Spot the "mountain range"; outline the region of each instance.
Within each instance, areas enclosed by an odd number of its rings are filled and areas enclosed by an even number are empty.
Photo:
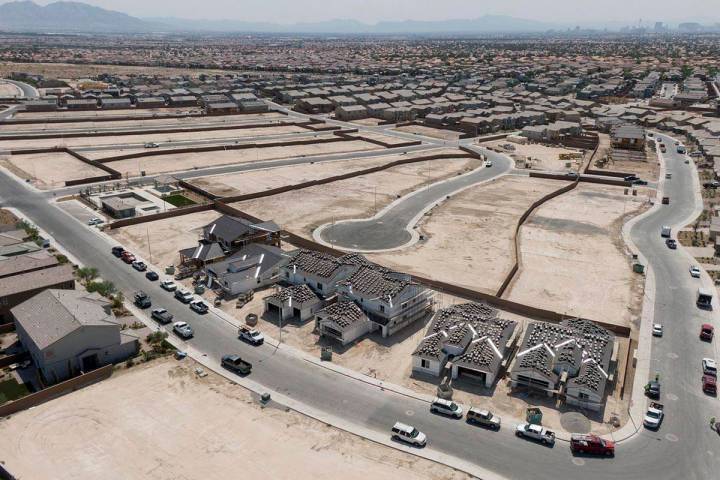
[[[170,17],[140,18],[78,2],[60,1],[41,6],[29,0],[20,0],[0,4],[0,31],[51,33],[176,33],[184,32],[207,33],[226,33],[345,34],[416,35],[527,33],[533,33],[574,28],[574,24],[551,23],[498,15],[487,15],[473,19],[440,20],[436,21],[385,21],[370,25],[353,19],[340,19],[310,23],[283,24],[266,22],[251,22],[239,20],[220,20],[182,19]],[[629,24],[595,22],[580,25],[580,27],[616,30]]]
[[[452,33],[500,33],[539,32],[562,26],[547,23],[504,16],[487,15],[476,19],[459,20],[380,22],[376,24],[367,24],[354,20],[341,19],[310,23],[283,24],[264,22],[249,22],[238,20],[195,20],[167,17],[142,19],[119,12],[104,9],[83,3],[70,1],[60,1],[41,6],[29,0],[21,0],[0,4],[0,30],[18,32],[62,33],[66,32],[109,33],[196,32],[298,33],[343,34],[429,34]]]

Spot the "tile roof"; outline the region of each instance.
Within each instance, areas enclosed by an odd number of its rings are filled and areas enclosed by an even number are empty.
[[[284,288],[277,292],[264,298],[271,298],[283,302],[291,300],[294,302],[302,303],[313,300],[319,300],[319,298],[305,283]]]
[[[349,327],[366,316],[362,311],[354,302],[346,301],[340,301],[330,305],[317,314],[322,316],[326,319],[334,322],[342,329]]]

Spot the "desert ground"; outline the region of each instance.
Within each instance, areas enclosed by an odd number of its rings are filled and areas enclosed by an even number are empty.
[[[570,169],[566,167],[567,162],[571,162],[571,169],[577,171],[580,166],[582,161],[582,157],[574,160],[559,160],[559,154],[577,154],[581,151],[577,149],[548,146],[531,143],[524,145],[513,143],[503,139],[497,141],[489,142],[485,145],[501,150],[515,160],[519,168],[520,166],[519,162],[526,162],[532,165],[533,169],[552,171],[569,171]],[[506,144],[514,145],[515,150],[506,150],[501,147]],[[532,159],[528,162],[528,157]]]
[[[43,119],[64,118],[84,118],[121,117],[130,115],[135,116],[160,117],[168,115],[176,115],[178,111],[196,113],[200,112],[199,107],[181,107],[178,108],[140,109],[97,110],[60,110],[53,112],[20,112],[14,118],[26,120],[32,119],[42,121]]]
[[[220,214],[214,211],[207,212],[195,213],[167,219],[158,220],[151,223],[147,223],[118,228],[113,230],[108,230],[108,234],[128,249],[141,256],[155,265],[162,268],[169,265],[177,265],[179,261],[178,250],[195,246],[202,233],[202,227],[220,217]],[[148,236],[150,240],[150,249],[148,249]]]
[[[427,239],[401,250],[369,255],[372,260],[398,270],[493,293],[497,291],[513,263],[513,236],[518,220],[534,201],[563,186],[555,181],[516,176],[504,176],[494,181],[469,188],[447,200],[429,212],[420,223],[419,229]]]
[[[303,479],[336,479],[340,464],[345,479],[395,479],[399,476],[407,478],[459,480],[469,477],[437,464],[369,442],[273,404],[263,409],[248,391],[213,373],[201,379],[194,372],[195,364],[188,359],[178,362],[167,358],[119,372],[109,379],[0,421],[0,433],[6,440],[3,450],[3,462],[18,478],[89,479],[226,479],[241,474],[242,478]]]
[[[241,140],[251,137],[281,135],[295,133],[308,133],[306,129],[296,126],[273,126],[268,127],[241,129],[205,131],[200,132],[160,133],[135,135],[80,137],[68,138],[60,137],[45,139],[11,140],[0,140],[0,148],[11,149],[48,148],[59,146],[71,148],[134,144],[142,145],[148,142],[184,142],[198,140],[210,140],[227,141],[237,139]]]
[[[136,129],[148,127],[187,128],[195,127],[236,125],[258,123],[268,123],[293,120],[286,116],[275,112],[243,115],[213,116],[170,118],[152,118],[144,120],[139,125],[137,120],[91,121],[24,124],[20,125],[10,124],[0,124],[0,132],[45,133],[52,133],[58,130],[72,129],[79,132],[92,131],[96,129],[106,129],[117,128]]]
[[[21,96],[22,92],[20,89],[13,84],[10,83],[0,82],[0,98],[18,97]]]
[[[387,164],[399,160],[410,159],[429,155],[442,154],[465,154],[457,149],[436,149],[427,151],[410,153],[406,155],[399,154],[346,160],[336,160],[289,166],[271,167],[265,169],[204,177],[192,180],[192,183],[217,195],[224,196],[252,193],[279,187],[316,180]]]
[[[577,188],[548,202],[535,211],[521,230],[521,268],[504,297],[511,300],[572,315],[628,327],[638,317],[641,301],[641,281],[639,275],[633,273],[620,232],[624,222],[648,206],[646,199],[623,194],[623,188],[581,183]]]
[[[108,163],[108,165],[125,175],[136,176],[145,171],[147,175],[242,163],[308,156],[326,155],[341,153],[359,152],[373,150],[383,150],[380,146],[359,140],[353,141],[286,146],[251,148],[235,150],[221,150],[206,152],[181,153],[175,154],[170,150],[167,155],[161,155],[121,160]],[[130,150],[120,151],[82,152],[90,158],[103,157],[134,152]]]
[[[447,140],[458,140],[462,133],[454,131],[441,129],[418,125],[409,125],[407,126],[397,127],[395,130],[402,132],[420,135],[433,138],[437,138]]]
[[[362,132],[357,134],[349,134],[352,136],[356,136],[359,138],[365,138],[382,142],[392,147],[398,145],[403,144],[408,142],[408,139],[400,138],[376,132]]]
[[[108,174],[105,171],[87,164],[64,152],[21,155],[10,155],[0,158],[0,165],[4,166],[23,179],[29,179],[34,186],[41,189],[58,188],[64,186],[66,181],[99,176]]]
[[[337,220],[368,217],[372,215],[398,198],[426,185],[479,167],[482,162],[473,158],[460,158],[458,159],[444,159],[399,166],[376,173],[272,196],[233,204],[236,208],[263,219],[272,219],[287,230],[310,237],[314,229],[323,224]]]

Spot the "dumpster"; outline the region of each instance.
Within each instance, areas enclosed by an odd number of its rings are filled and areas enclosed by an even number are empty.
[[[526,411],[526,421],[530,424],[541,425],[542,421],[542,413],[539,407],[528,407]]]
[[[634,265],[633,263],[633,270],[635,273],[642,274],[644,273],[644,265],[643,265],[639,263],[635,263]]]

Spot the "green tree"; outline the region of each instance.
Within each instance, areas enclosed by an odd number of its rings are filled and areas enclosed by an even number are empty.
[[[86,289],[90,292],[96,292],[105,297],[108,297],[116,291],[116,288],[112,282],[106,281],[91,281],[86,285]]]
[[[81,282],[88,283],[94,281],[98,276],[98,272],[97,268],[91,267],[82,267],[77,269],[76,273]]]

